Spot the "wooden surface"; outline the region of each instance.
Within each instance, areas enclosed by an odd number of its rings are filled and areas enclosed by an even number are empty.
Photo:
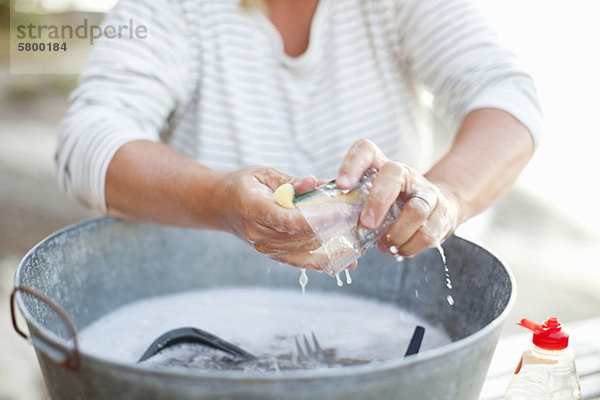
[[[600,317],[577,322],[564,324],[564,328],[570,335],[569,349],[574,352],[576,367],[579,377],[583,400],[600,400]],[[517,365],[523,350],[531,345],[532,334],[524,330],[524,333],[500,339],[492,360],[484,386],[481,393],[480,400],[504,400],[504,392]]]

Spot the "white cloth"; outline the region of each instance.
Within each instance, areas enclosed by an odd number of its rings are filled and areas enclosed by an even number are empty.
[[[105,25],[146,25],[147,38],[101,38],[74,94],[58,140],[56,158],[60,187],[86,204],[105,212],[104,186],[107,168],[119,146],[136,139],[163,140],[181,154],[222,171],[252,164],[269,165],[298,176],[311,173],[324,178],[335,176],[339,165],[354,140],[368,137],[390,157],[422,171],[430,165],[431,137],[420,125],[420,93],[428,90],[434,97],[433,108],[454,130],[467,113],[477,108],[494,107],[508,111],[526,125],[537,143],[540,135],[541,114],[532,80],[517,64],[514,55],[500,46],[477,9],[467,0],[320,0],[312,25],[308,50],[296,59],[285,55],[280,35],[263,13],[244,11],[236,0],[121,0],[106,17]]]

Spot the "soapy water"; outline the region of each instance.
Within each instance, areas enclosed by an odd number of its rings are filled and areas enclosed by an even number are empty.
[[[444,268],[446,283],[446,287],[451,290],[453,288],[452,283],[450,276],[450,272],[448,267],[445,252],[440,242],[437,242],[435,246],[440,255]],[[405,259],[401,256],[397,255],[398,251],[397,246],[391,246],[390,251],[395,258],[398,263],[402,263]],[[456,303],[453,296],[449,294],[446,299],[449,305],[452,306]],[[417,289],[415,289],[415,297],[419,298],[419,293]]]
[[[301,287],[303,297],[305,297],[306,291],[306,286],[308,283],[308,277],[305,268],[301,268],[301,274],[299,279],[299,283]]]
[[[447,261],[446,257],[445,252],[439,241],[438,241],[435,246],[440,254],[442,261],[446,270],[447,270]]]
[[[348,285],[352,284],[352,279],[350,273],[348,269],[344,270],[344,271],[346,279],[346,284]]]
[[[451,290],[453,288],[445,252],[440,242],[437,242],[435,246],[440,255],[444,268],[446,284],[446,287]],[[299,281],[301,286],[303,295],[305,294],[306,286],[308,280],[305,269],[301,269],[301,276]],[[404,261],[404,257],[398,255],[398,248],[395,246],[391,246],[389,250],[398,263],[402,263]],[[338,287],[343,286],[343,282],[340,276],[340,272],[335,274],[336,283]],[[347,268],[344,271],[346,278],[346,282],[349,286],[352,282],[352,279]],[[452,295],[448,295],[446,300],[450,306],[454,306],[455,301]],[[415,289],[415,297],[419,297],[418,290]]]
[[[258,357],[255,361],[242,361],[219,351],[192,344],[181,344],[165,350],[141,364],[158,368],[175,368],[254,371],[265,373],[277,373],[281,370],[327,368],[321,365],[298,363],[294,340],[313,331],[323,349],[330,368],[379,362],[402,358],[416,325],[427,327],[421,352],[450,343],[449,337],[440,329],[392,304],[361,297],[312,291],[304,299],[297,290],[234,287],[188,292],[138,301],[114,310],[80,332],[80,344],[82,351],[102,358],[124,363],[135,363],[153,341],[167,330],[188,326],[200,328],[235,344]]]
[[[446,256],[443,248],[440,242],[436,243],[436,247],[440,254],[444,267],[445,272],[446,284],[447,288],[451,290],[453,288],[450,276],[449,269],[448,269]],[[455,303],[455,301],[451,294],[447,296],[447,301],[450,306],[453,306]]]

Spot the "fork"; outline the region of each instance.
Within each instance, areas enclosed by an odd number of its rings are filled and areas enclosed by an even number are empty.
[[[327,366],[329,366],[326,360],[324,352],[318,342],[313,331],[311,334],[313,343],[312,347],[307,336],[303,334],[302,336],[304,347],[303,349],[297,337],[295,337],[295,341],[298,358],[299,363],[318,363]]]

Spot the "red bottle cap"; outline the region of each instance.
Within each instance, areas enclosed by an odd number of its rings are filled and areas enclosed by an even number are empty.
[[[521,322],[516,324],[526,328],[534,332],[533,337],[533,344],[543,349],[550,350],[561,350],[568,347],[569,334],[562,330],[562,326],[556,317],[551,317],[543,325],[539,325],[535,322],[525,318],[521,320]]]

